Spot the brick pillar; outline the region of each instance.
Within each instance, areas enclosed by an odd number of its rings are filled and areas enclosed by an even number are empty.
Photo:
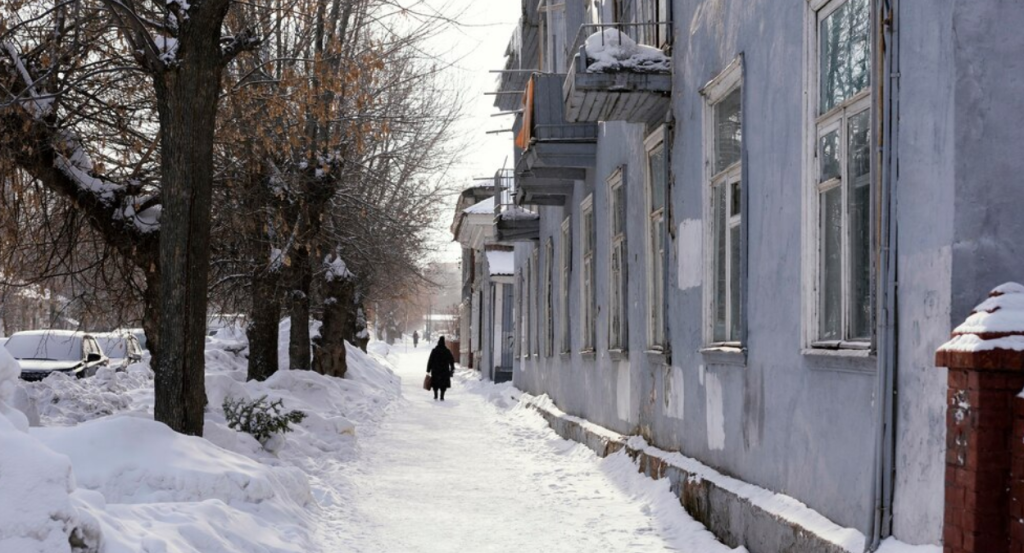
[[[941,347],[936,354],[936,365],[948,367],[945,503],[943,540],[945,553],[989,553],[1024,552],[1024,511],[1021,507],[1024,495],[1024,401],[1016,398],[1024,386],[1024,286],[1010,282],[996,288],[985,302],[977,306],[968,319],[954,330],[952,339]]]
[[[1018,396],[1013,399],[1013,425],[1011,439],[1011,465],[1010,476],[1009,519],[1008,530],[1010,545],[1010,552],[1015,553],[1024,553],[1024,397]]]

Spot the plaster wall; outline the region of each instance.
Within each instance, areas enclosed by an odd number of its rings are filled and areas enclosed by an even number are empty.
[[[755,0],[732,2],[675,2],[674,100],[675,138],[672,153],[673,182],[667,316],[672,349],[671,364],[653,371],[650,394],[643,400],[653,402],[651,425],[656,444],[678,450],[744,480],[793,496],[839,524],[870,532],[872,469],[877,418],[875,405],[876,360],[864,354],[810,353],[804,341],[802,233],[805,176],[803,165],[805,143],[804,44],[806,17],[811,17],[805,0]],[[744,180],[747,221],[746,356],[704,352],[707,296],[705,284],[709,258],[700,241],[711,227],[705,216],[709,187],[705,177],[704,100],[699,91],[742,53],[744,61],[743,100]]]
[[[666,364],[645,354],[647,317],[643,126],[602,122],[596,164],[563,207],[541,207],[541,246],[553,236],[555,269],[552,278],[556,344],[550,357],[541,342],[539,354],[516,360],[516,386],[535,394],[548,393],[562,410],[625,434],[639,432],[661,448],[680,451],[737,478],[792,496],[834,521],[869,534],[872,528],[875,442],[878,429],[878,361],[873,355],[809,350],[803,328],[808,297],[802,244],[806,214],[805,26],[810,15],[807,0],[673,1],[675,23],[672,166],[666,294],[671,353]],[[1024,112],[1024,34],[1024,13],[1018,2],[1002,0],[931,2],[901,0],[897,5],[900,57],[896,188],[899,274],[894,534],[909,543],[940,543],[942,525],[945,371],[933,367],[934,350],[992,287],[1007,280],[1024,280],[1024,254],[1005,237],[1024,235],[1023,205],[1024,129],[1017,116]],[[701,88],[743,53],[744,187],[747,267],[745,356],[702,352],[705,344],[707,195]],[[580,354],[580,251],[574,251],[569,293],[573,334],[571,352],[560,355],[560,226],[564,216],[572,216],[573,241],[579,245],[580,201],[593,192],[597,223],[597,352]],[[619,361],[607,352],[610,244],[606,178],[625,164],[629,244],[629,352]],[[535,244],[516,244],[516,267],[522,267]],[[542,329],[543,297],[535,295],[533,328]],[[541,283],[549,269],[539,255]]]
[[[900,172],[896,184],[898,239],[898,326],[895,482],[893,532],[899,539],[911,543],[940,543],[944,500],[946,371],[934,367],[934,351],[949,337],[950,325],[954,190],[954,129],[952,4],[903,1],[898,4],[900,71],[898,100],[900,119],[896,144]]]
[[[1021,182],[1024,169],[1021,147],[1024,142],[1024,126],[1020,122],[1024,109],[1024,35],[1020,31],[1024,22],[1024,9],[1020,2],[1003,0],[954,0],[952,4],[955,111],[955,233],[953,247],[953,281],[952,320],[958,323],[999,283],[1024,280],[1024,251],[1019,240],[1008,239],[1024,235],[1024,217],[1021,212],[1024,189]]]

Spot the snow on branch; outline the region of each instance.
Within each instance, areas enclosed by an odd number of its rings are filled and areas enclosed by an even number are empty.
[[[39,121],[51,113],[53,102],[53,97],[41,97],[36,90],[35,83],[20,56],[16,47],[10,42],[4,42],[3,46],[25,84],[25,88],[24,95],[28,95],[28,99],[17,102],[33,117]]]
[[[74,182],[81,189],[92,193],[100,197],[103,202],[108,204],[116,200],[116,192],[123,190],[122,186],[97,177],[93,175],[94,166],[91,158],[84,150],[75,135],[70,131],[64,131],[57,134],[57,142],[54,146],[55,157],[53,162],[55,167]]]
[[[332,282],[335,280],[341,280],[354,278],[354,276],[347,268],[347,266],[339,254],[328,254],[324,260],[324,266],[326,270],[325,279],[328,282]]]

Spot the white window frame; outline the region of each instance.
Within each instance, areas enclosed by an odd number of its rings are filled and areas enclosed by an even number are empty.
[[[715,117],[715,107],[737,89],[741,93],[741,119],[743,115],[743,55],[735,59],[700,91],[704,98],[703,118],[704,168],[704,220],[709,222],[705,225],[704,268],[706,286],[704,286],[704,342],[708,347],[742,349],[743,343],[742,338],[745,334],[745,315],[741,304],[738,336],[730,336],[724,340],[716,340],[714,332],[718,307],[717,300],[718,295],[716,234],[718,227],[715,209],[715,189],[719,186],[726,186],[726,205],[732,205],[732,184],[738,183],[741,191],[741,214],[727,214],[726,231],[738,227],[741,236],[740,247],[741,268],[733,272],[731,241],[726,238],[724,258],[727,290],[725,294],[725,325],[727,329],[732,328],[733,301],[743,302],[742,288],[744,279],[742,265],[746,256],[742,212],[742,189],[746,184],[743,180],[743,167],[744,147],[741,143],[740,159],[721,171],[717,171],[716,146],[717,131]],[[734,286],[736,292],[735,297],[729,293]],[[731,281],[732,274],[736,276],[736,282]]]
[[[566,217],[561,226],[561,282],[560,313],[560,352],[567,355],[571,350],[571,327],[569,302],[572,260],[572,244],[571,217]]]
[[[873,68],[868,69],[871,80],[866,88],[823,114],[819,114],[820,96],[820,42],[819,31],[821,22],[851,0],[807,0],[805,31],[805,88],[807,101],[805,107],[805,128],[803,206],[803,259],[807,261],[804,265],[803,277],[804,301],[804,348],[816,349],[871,350],[876,320],[873,308],[870,318],[871,336],[868,340],[848,340],[850,322],[849,289],[852,284],[849,259],[850,250],[847,173],[848,131],[850,119],[867,111],[870,115],[869,136],[873,137],[873,130],[876,123],[872,106],[875,73]],[[841,300],[841,335],[839,340],[821,340],[820,335],[821,258],[820,199],[822,192],[838,186],[843,187],[842,199]],[[839,130],[839,157],[841,177],[822,183],[818,182],[821,171],[818,153],[820,139],[834,130]],[[872,152],[869,185],[873,199],[875,185],[874,156]],[[868,236],[869,244],[873,256],[877,250],[873,236]],[[876,287],[875,276],[872,272],[869,287]],[[876,47],[874,37],[869,37],[872,49]],[[877,62],[871,53],[872,64]]]
[[[542,46],[540,50],[541,59],[539,66],[544,72],[557,73],[565,70],[568,45],[565,26],[566,20],[565,2],[561,0],[539,0],[537,11],[540,16],[540,31],[542,39]],[[558,28],[561,23],[562,30]]]
[[[580,287],[581,293],[580,304],[581,322],[580,326],[582,352],[594,352],[596,348],[596,316],[597,304],[596,300],[595,265],[596,234],[595,217],[593,206],[593,194],[589,194],[581,203],[581,225],[580,240],[581,256]]]
[[[608,206],[609,210],[608,226],[610,235],[609,273],[610,277],[608,320],[609,339],[608,346],[610,351],[624,352],[628,350],[628,278],[627,197],[625,183],[626,165],[617,168],[607,179],[609,194]],[[616,233],[616,209],[622,210],[622,228]],[[615,201],[616,193],[622,191],[621,205],[617,205]],[[619,321],[618,334],[613,322],[617,316]],[[617,273],[614,264],[617,255],[620,265]]]
[[[554,250],[553,239],[549,236],[546,241],[545,246],[545,278],[546,282],[545,287],[544,323],[545,333],[545,355],[550,358],[554,352],[554,345],[555,339],[554,335],[553,308],[553,284],[554,262]]]
[[[646,317],[647,337],[647,347],[649,351],[661,353],[665,351],[666,340],[665,331],[665,299],[664,272],[666,237],[664,231],[662,237],[662,249],[658,252],[653,251],[652,234],[653,226],[661,221],[663,229],[666,223],[667,198],[664,206],[657,211],[653,210],[652,185],[653,187],[650,165],[651,153],[659,147],[662,148],[666,163],[668,163],[668,146],[665,142],[665,127],[661,126],[650,134],[644,141],[645,153],[644,173],[645,221],[645,245],[647,273],[647,313]],[[666,197],[670,186],[666,178]],[[655,298],[654,290],[661,290]]]

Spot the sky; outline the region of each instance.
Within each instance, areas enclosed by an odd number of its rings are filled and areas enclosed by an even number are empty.
[[[430,4],[458,21],[459,25],[450,25],[438,34],[430,46],[442,59],[451,64],[449,77],[454,86],[462,86],[466,91],[466,117],[459,123],[457,133],[460,141],[467,145],[461,158],[448,177],[454,189],[461,190],[473,185],[475,177],[490,177],[505,163],[511,164],[512,148],[512,133],[486,134],[487,130],[510,129],[512,124],[512,116],[491,117],[500,110],[493,106],[494,96],[485,96],[484,92],[495,91],[498,74],[488,72],[504,68],[504,53],[521,13],[521,0],[428,0]],[[452,196],[447,202],[450,207],[438,224],[437,240],[442,246],[441,261],[457,261],[460,257],[460,249],[448,230],[453,218],[456,197]]]

